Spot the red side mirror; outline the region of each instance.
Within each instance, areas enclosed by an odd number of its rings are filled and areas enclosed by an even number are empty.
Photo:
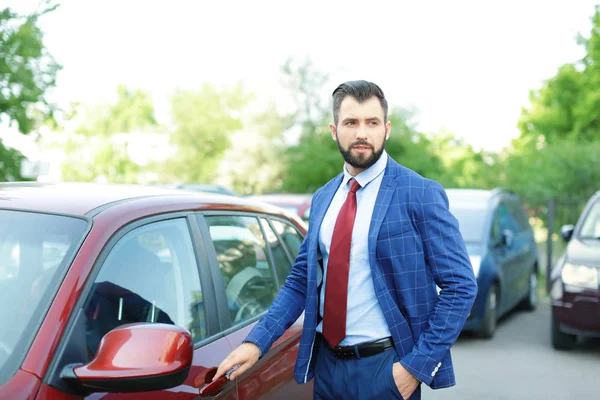
[[[120,326],[105,335],[100,344],[96,357],[89,363],[85,365],[67,365],[61,374],[62,378],[72,382],[87,392],[118,392],[159,390],[174,387],[183,383],[187,377],[193,359],[193,346],[190,333],[184,329],[173,325],[149,323],[138,323]]]

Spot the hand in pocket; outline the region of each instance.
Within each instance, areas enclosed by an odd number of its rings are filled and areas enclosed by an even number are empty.
[[[402,366],[399,362],[395,362],[392,369],[392,373],[394,381],[403,399],[409,399],[415,391],[419,385],[419,381]]]

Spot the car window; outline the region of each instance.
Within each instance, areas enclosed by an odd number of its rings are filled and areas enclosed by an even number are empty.
[[[512,229],[515,234],[525,230],[529,230],[529,224],[525,213],[519,201],[515,199],[507,203],[509,208],[510,214],[512,221],[513,229]]]
[[[511,213],[510,209],[506,203],[502,202],[498,206],[494,214],[492,223],[491,236],[491,243],[496,244],[500,243],[502,240],[502,232],[507,229],[511,231],[515,234],[521,231],[521,227],[517,222],[515,218]]]
[[[278,290],[273,271],[267,257],[266,243],[258,219],[253,217],[227,215],[229,216],[206,216],[205,218],[217,257],[227,298],[232,321],[235,326],[266,311],[273,301]]]
[[[597,201],[590,209],[583,223],[580,234],[581,238],[600,238],[600,201]]]
[[[491,237],[491,243],[496,244],[500,243],[502,240],[502,231],[508,228],[510,224],[509,222],[508,213],[507,209],[504,203],[500,203],[496,209],[494,215],[492,222]]]
[[[294,260],[298,254],[303,238],[300,234],[291,224],[272,219],[271,221],[275,230],[282,239],[288,250],[290,254]]]
[[[86,220],[65,216],[20,211],[0,210],[0,386],[10,379],[20,365],[18,361],[27,350],[58,288],[60,281],[69,267],[70,261],[85,236],[89,224]]]
[[[291,260],[275,232],[264,218],[261,218],[261,224],[265,233],[268,245],[271,251],[273,264],[275,268],[278,282],[280,287],[284,284],[285,280],[290,273],[292,268],[292,262]]]
[[[149,224],[135,229],[123,236],[110,251],[99,272],[85,306],[87,343],[90,354],[95,354],[102,337],[111,330],[123,324],[141,322],[174,324],[189,330],[195,342],[206,337],[205,313],[197,265],[186,218],[179,218]]]

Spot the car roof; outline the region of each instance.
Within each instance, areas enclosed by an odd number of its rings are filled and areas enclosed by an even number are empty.
[[[85,215],[91,211],[111,204],[138,198],[162,196],[192,198],[197,203],[222,204],[257,207],[264,209],[264,205],[253,201],[232,196],[210,193],[192,192],[174,189],[139,185],[89,183],[50,183],[28,182],[12,182],[8,183],[0,183],[0,209],[21,209],[42,212],[78,215]]]
[[[486,209],[491,199],[502,191],[496,189],[492,190],[470,189],[451,188],[446,190],[449,202],[451,208],[461,208]]]

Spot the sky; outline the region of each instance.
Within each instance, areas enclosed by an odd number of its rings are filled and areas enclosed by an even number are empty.
[[[516,126],[522,107],[528,105],[529,92],[554,75],[560,65],[580,59],[584,52],[574,39],[579,32],[588,35],[595,2],[587,0],[454,1],[306,0],[299,2],[255,0],[251,1],[214,1],[62,0],[57,10],[43,17],[42,24],[48,49],[63,67],[50,97],[62,106],[76,100],[91,104],[112,101],[118,84],[149,91],[155,100],[158,114],[165,114],[171,94],[178,88],[197,89],[205,82],[228,85],[241,81],[263,101],[272,100],[284,104],[289,100],[280,85],[281,67],[288,57],[311,57],[316,68],[331,75],[330,82],[321,89],[325,99],[340,82],[357,79],[371,80],[381,86],[391,106],[416,108],[415,124],[423,132],[437,132],[442,128],[462,137],[476,148],[498,151],[519,134]],[[38,0],[0,0],[0,9],[6,6],[22,12],[32,11]],[[26,146],[26,140],[3,129],[0,135],[8,145]]]

